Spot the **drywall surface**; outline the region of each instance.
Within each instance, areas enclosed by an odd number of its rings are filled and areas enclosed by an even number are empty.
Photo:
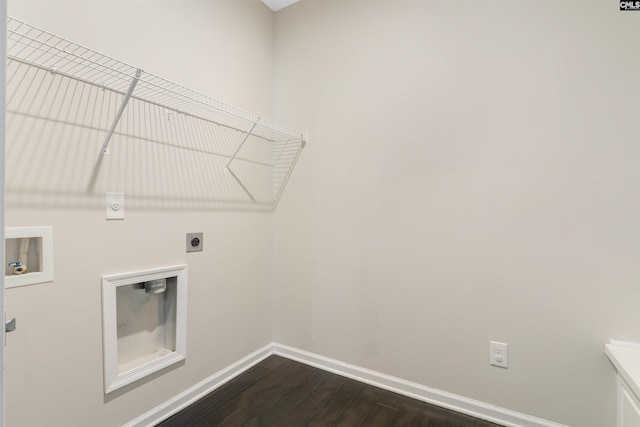
[[[171,148],[150,141],[114,140],[95,189],[84,196],[75,188],[87,188],[86,169],[92,169],[104,136],[90,138],[88,129],[64,133],[37,126],[38,140],[28,128],[13,132],[8,144],[6,226],[52,225],[54,232],[55,282],[6,290],[6,315],[18,318],[18,330],[7,336],[6,357],[6,426],[121,426],[271,341],[272,213],[217,210],[165,196],[162,170],[188,175],[189,161],[200,162],[204,155],[191,152],[172,155]],[[257,0],[119,2],[110,1],[9,1],[10,15],[148,71],[268,118],[272,109],[272,52],[273,12]],[[185,362],[105,396],[103,390],[100,276],[188,263],[188,353]],[[125,193],[125,220],[105,221],[104,191]],[[185,253],[185,233],[204,232],[204,252]],[[55,79],[51,90],[81,91],[81,85],[59,85]],[[130,150],[133,160],[119,162],[123,150]],[[23,118],[9,115],[14,131]],[[192,185],[207,185],[207,176]],[[134,183],[138,193],[130,192]]]
[[[638,146],[640,107],[640,15],[617,11],[617,5],[606,2],[502,2],[305,0],[276,13],[275,74],[276,119],[309,131],[310,140],[275,214],[275,341],[495,405],[571,426],[598,427],[615,425],[615,375],[602,350],[609,338],[637,341],[640,336],[639,247],[639,157]],[[489,366],[489,340],[509,343],[509,370]]]

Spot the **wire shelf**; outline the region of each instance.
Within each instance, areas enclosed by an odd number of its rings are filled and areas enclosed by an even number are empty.
[[[195,183],[208,170],[219,182],[213,194],[193,193],[195,199],[223,200],[242,204],[252,203],[275,208],[300,153],[306,142],[304,135],[279,124],[162,78],[9,16],[7,26],[7,112],[14,125],[24,129],[28,120],[52,122],[50,126],[76,128],[97,138],[105,150],[111,144],[119,146],[134,139],[149,144],[169,146],[176,150],[188,151],[192,161],[210,168],[195,167],[200,176],[186,177],[193,172],[175,171],[183,178]],[[88,192],[99,191],[97,185],[106,180],[101,174],[101,156],[93,167]],[[194,157],[193,153],[216,158],[210,163]],[[18,129],[14,131],[16,137],[25,133]],[[186,195],[179,192],[180,199]]]

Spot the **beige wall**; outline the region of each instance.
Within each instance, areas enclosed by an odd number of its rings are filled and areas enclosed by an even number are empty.
[[[39,158],[44,164],[8,163],[6,226],[53,225],[55,237],[55,283],[7,290],[7,315],[18,317],[19,330],[7,337],[7,426],[121,425],[273,340],[454,393],[573,426],[598,427],[614,424],[614,377],[601,345],[610,338],[640,341],[638,271],[638,118],[640,107],[639,17],[618,12],[606,2],[463,2],[305,0],[274,15],[257,0],[178,1],[9,1],[9,14],[161,76],[312,134],[274,217],[270,214],[182,208],[178,201],[163,210],[138,208],[133,199],[124,222],[106,222],[100,197],[69,203],[17,193],[11,184],[43,171],[73,170],[86,162],[73,151],[73,140]],[[185,262],[189,264],[188,358],[184,364],[103,398],[100,289],[100,275]],[[510,369],[488,367],[489,339],[509,342]],[[184,232],[205,231],[205,253],[185,255]],[[127,181],[114,178],[112,191],[127,192]],[[8,140],[8,153],[15,153],[19,142]],[[38,147],[50,150],[45,137]]]
[[[184,162],[184,157],[171,157],[158,150],[145,164],[120,164],[112,160],[100,188],[126,193],[126,220],[105,222],[104,193],[84,198],[67,194],[65,184],[71,170],[76,175],[90,167],[102,141],[67,140],[45,134],[38,144],[22,151],[32,153],[26,160],[8,162],[6,226],[52,225],[55,243],[55,279],[53,283],[10,289],[6,293],[7,314],[18,318],[18,330],[7,337],[6,358],[6,410],[8,426],[111,426],[124,424],[271,341],[272,247],[272,214],[266,213],[183,208],[179,201],[163,200],[164,209],[143,209],[141,201],[132,196],[128,181],[118,179],[116,172],[149,175],[151,170],[175,162]],[[10,15],[181,84],[267,117],[272,113],[272,55],[273,13],[258,0],[182,1],[13,1],[8,2]],[[100,276],[109,274],[182,263],[189,264],[188,357],[182,364],[105,397],[103,392]],[[185,232],[205,232],[204,253],[185,254]],[[7,151],[11,157],[24,147],[18,137],[8,141]],[[31,194],[16,194],[21,182],[33,185]],[[50,187],[60,191],[55,198],[43,196]],[[113,145],[114,155],[123,146]],[[56,146],[52,148],[49,137],[55,138]],[[156,190],[161,183],[150,183]]]
[[[310,140],[275,215],[275,341],[467,397],[572,426],[597,427],[616,425],[614,372],[602,351],[607,339],[640,340],[638,118],[640,114],[640,16],[619,11],[611,2],[506,2],[305,0],[276,14],[276,120],[310,132]],[[510,367],[508,371],[488,366],[488,340],[508,342]]]

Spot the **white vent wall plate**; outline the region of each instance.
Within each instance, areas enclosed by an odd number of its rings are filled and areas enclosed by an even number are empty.
[[[38,226],[36,227],[7,227],[5,230],[5,288],[52,282],[54,277],[53,260],[53,229],[49,226]],[[27,253],[22,256],[24,261],[26,258],[27,271],[22,274],[13,274],[14,267],[10,265],[19,261],[21,257],[20,251],[26,249]]]
[[[105,394],[109,393],[181,361],[186,358],[187,280],[187,265],[180,265],[149,270],[105,276],[102,278],[103,310],[104,388]],[[166,278],[166,292],[150,293],[145,291],[145,282],[158,280]]]

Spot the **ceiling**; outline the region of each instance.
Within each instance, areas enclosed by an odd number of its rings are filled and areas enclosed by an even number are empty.
[[[290,5],[299,1],[300,0],[262,0],[262,2],[275,12]]]

